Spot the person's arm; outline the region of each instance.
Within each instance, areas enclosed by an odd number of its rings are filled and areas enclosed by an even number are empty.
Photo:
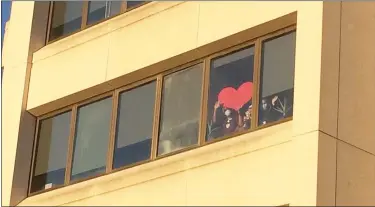
[[[237,114],[238,112],[238,126],[241,127],[243,126],[243,118],[240,113],[238,109]]]
[[[220,103],[221,102],[217,101],[214,106],[214,108],[212,120],[213,123],[216,123],[216,116],[217,110],[220,106]]]

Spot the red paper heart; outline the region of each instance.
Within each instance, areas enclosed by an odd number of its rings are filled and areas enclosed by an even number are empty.
[[[237,90],[232,87],[227,87],[222,89],[219,94],[218,97],[219,102],[224,105],[224,107],[233,109],[238,110],[246,103],[251,100],[252,96],[252,92],[253,84],[252,82],[244,82]]]

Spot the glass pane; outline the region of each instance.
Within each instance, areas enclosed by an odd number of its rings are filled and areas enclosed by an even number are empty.
[[[174,151],[196,144],[198,140],[198,136],[200,115],[201,91],[202,85],[202,65],[199,64],[179,72],[174,73],[165,77],[164,82],[162,95],[160,128],[159,133],[158,155],[165,154]]]
[[[209,140],[225,136],[238,131],[249,129],[251,125],[251,120],[253,88],[254,53],[254,48],[250,47],[215,59],[211,61],[210,79],[207,118],[208,123],[206,140]]]
[[[261,125],[280,120],[287,117],[291,117],[293,113],[293,101],[294,81],[295,53],[296,33],[294,32],[265,41],[262,46],[262,54],[260,88],[259,118],[258,123]]]
[[[153,126],[154,108],[155,102],[156,82],[150,83],[125,92],[121,93],[119,97],[118,115],[117,120],[115,147],[113,164],[113,168],[117,168],[145,160],[150,159],[151,149],[151,141]]]
[[[110,97],[81,107],[78,109],[77,116],[76,130],[74,144],[73,162],[72,165],[71,180],[81,179],[99,174],[105,172],[108,146],[108,142],[111,118],[112,102],[112,98]]]
[[[53,12],[51,27],[50,36],[49,40],[52,40],[67,34],[71,33],[80,29],[81,28],[82,16],[82,8],[83,2],[77,1],[54,1]]]
[[[105,18],[106,16],[107,1],[90,1],[88,6],[88,10],[87,25],[89,25],[97,22]]]
[[[119,14],[121,9],[121,4],[124,2],[122,1],[109,1],[109,2],[108,6],[109,5],[108,9],[109,17]]]
[[[35,192],[53,187],[64,184],[65,173],[67,153],[68,145],[68,141],[70,129],[71,112],[67,112],[41,121],[39,127],[38,140],[36,153],[35,166],[31,186],[31,192]]]
[[[145,2],[146,1],[127,1],[127,9],[130,9],[136,7]]]

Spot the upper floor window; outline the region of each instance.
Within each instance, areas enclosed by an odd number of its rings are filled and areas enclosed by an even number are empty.
[[[52,1],[51,6],[49,28],[48,42],[68,35],[75,32],[83,29],[89,26],[116,15],[129,10],[137,7],[145,3],[144,1],[128,1],[130,2],[122,1]]]
[[[31,193],[75,182],[156,159],[168,155],[255,130],[291,119],[293,111],[294,75],[296,36],[294,26],[216,53],[188,65],[166,71],[149,78],[113,91],[102,98],[80,104],[74,104],[69,112],[38,121],[38,139],[34,155],[33,173],[30,189]]]

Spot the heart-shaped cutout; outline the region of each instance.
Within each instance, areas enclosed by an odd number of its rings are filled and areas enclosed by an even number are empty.
[[[237,90],[232,87],[227,87],[222,89],[219,94],[218,96],[218,100],[224,107],[229,108],[236,110],[238,110],[243,107],[243,105],[250,101],[252,97],[253,87],[253,83],[251,82],[244,82]]]

